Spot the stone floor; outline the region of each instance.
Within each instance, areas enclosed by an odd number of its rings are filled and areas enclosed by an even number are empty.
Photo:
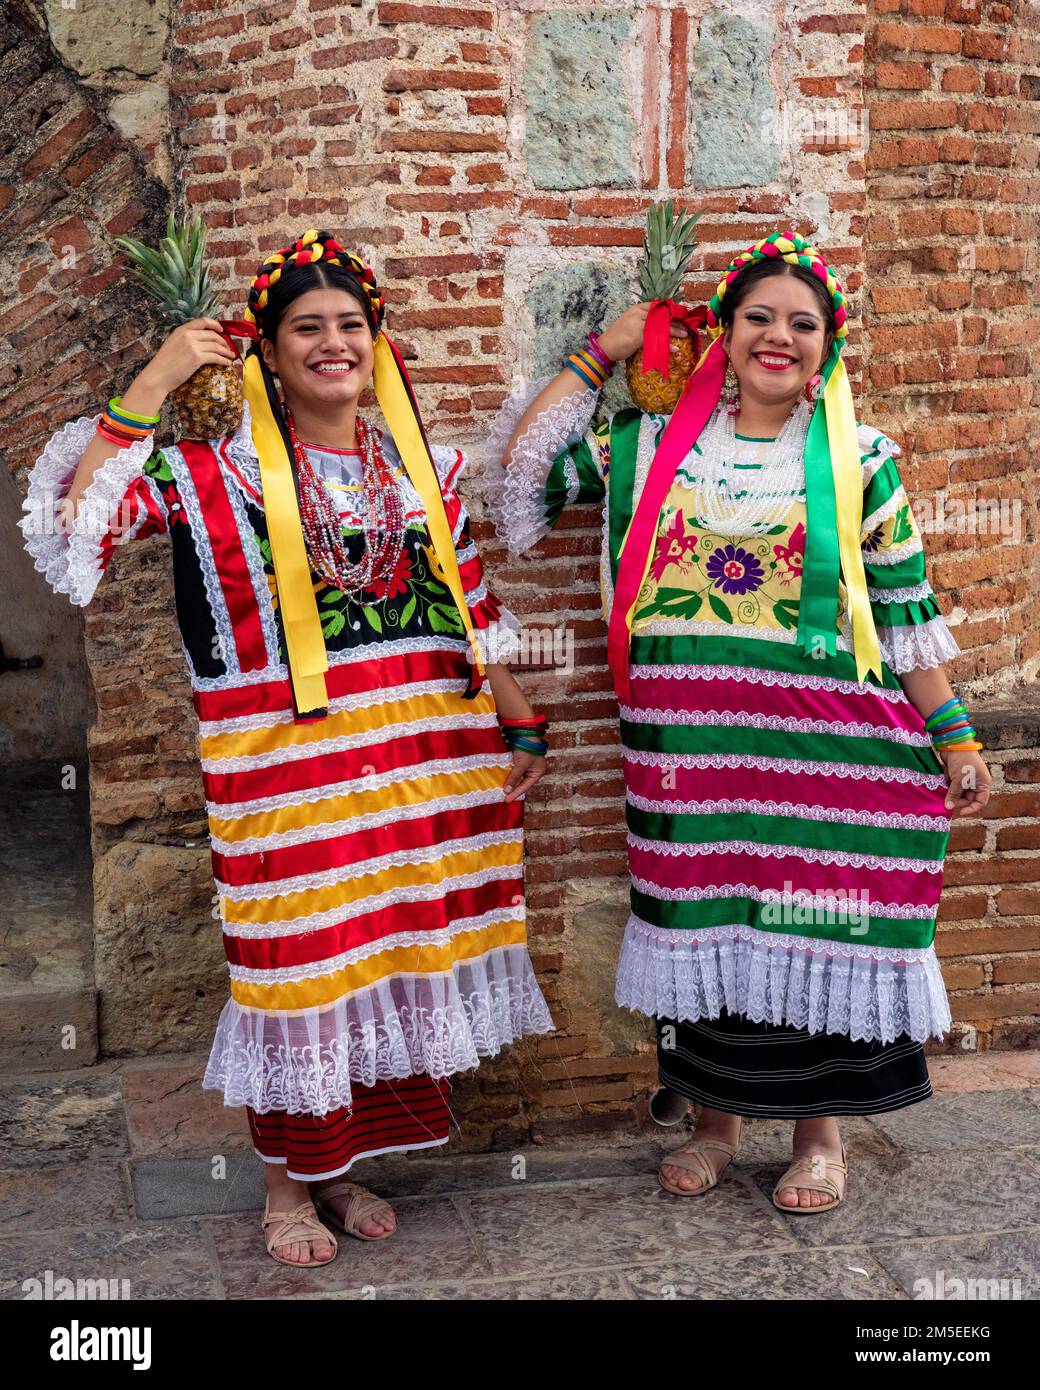
[[[826,1217],[786,1217],[772,1207],[768,1193],[785,1164],[791,1126],[759,1120],[749,1125],[740,1155],[718,1187],[702,1198],[680,1199],[661,1190],[654,1175],[661,1154],[681,1141],[676,1130],[619,1136],[617,1142],[454,1157],[450,1148],[367,1162],[354,1174],[395,1200],[400,1230],[390,1241],[366,1243],[341,1237],[338,1259],[322,1269],[293,1270],[274,1263],[264,1252],[257,1219],[263,1196],[260,1163],[245,1143],[245,1119],[199,1089],[199,1059],[169,1058],[7,1078],[0,1086],[0,1297],[18,1300],[28,1279],[120,1279],[123,1296],[139,1299],[342,1298],[501,1299],[818,1298],[901,1300],[915,1297],[915,1282],[960,1280],[1008,1280],[1008,1296],[1037,1299],[1040,1288],[1040,1053],[995,1053],[978,1057],[930,1059],[935,1098],[901,1112],[842,1124],[852,1171],[847,1204]]]

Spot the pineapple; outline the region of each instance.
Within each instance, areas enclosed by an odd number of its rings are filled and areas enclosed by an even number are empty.
[[[647,226],[638,273],[641,301],[676,299],[682,285],[688,263],[696,244],[695,225],[702,213],[688,217],[676,216],[672,199],[664,203],[651,203],[647,213]],[[684,336],[670,338],[669,369],[668,378],[655,369],[643,375],[643,353],[641,348],[626,361],[626,372],[629,391],[635,404],[644,412],[669,414],[674,410],[686,382],[696,364],[694,341]]]
[[[172,328],[199,317],[220,317],[216,296],[210,286],[208,270],[203,261],[206,232],[198,216],[189,224],[177,224],[171,212],[167,222],[166,235],[155,250],[130,237],[116,237],[116,243],[134,265],[136,277],[143,288],[159,302],[162,319]],[[234,365],[205,364],[172,393],[180,438],[190,439],[219,439],[234,433],[241,424],[243,409],[241,380]]]

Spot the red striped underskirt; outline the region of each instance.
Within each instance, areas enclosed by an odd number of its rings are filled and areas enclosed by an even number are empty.
[[[345,1173],[358,1158],[444,1143],[448,1139],[450,1115],[447,1098],[450,1090],[448,1080],[421,1075],[398,1080],[380,1081],[371,1087],[354,1085],[352,1110],[340,1108],[324,1116],[292,1115],[281,1111],[258,1113],[245,1107],[256,1151],[268,1162],[285,1162],[287,1177],[305,1181],[329,1178]]]

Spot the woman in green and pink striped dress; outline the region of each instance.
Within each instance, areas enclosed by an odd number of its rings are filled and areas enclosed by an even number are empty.
[[[734,259],[707,310],[711,342],[671,417],[624,409],[593,425],[599,383],[640,345],[649,305],[636,305],[569,359],[558,377],[510,398],[495,424],[487,475],[487,504],[503,539],[516,554],[539,542],[571,502],[603,503],[601,587],[621,723],[632,900],[617,975],[617,1002],[657,1019],[661,1119],[682,1117],[691,1098],[701,1106],[694,1138],[662,1163],[661,1182],[680,1196],[708,1190],[737,1149],[742,1115],[794,1119],[793,1161],[773,1193],[781,1210],[817,1212],[843,1200],[847,1169],[836,1117],[896,1109],[932,1095],[921,1044],[949,1028],[950,1013],[933,943],[951,816],[976,813],[988,799],[990,781],[974,733],[941,668],[958,651],[927,580],[922,539],[898,473],[896,442],[856,418],[840,352],[848,330],[842,289],[816,249],[795,235],[774,233]]]

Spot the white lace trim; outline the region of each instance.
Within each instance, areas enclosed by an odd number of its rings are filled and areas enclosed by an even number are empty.
[[[67,494],[85,450],[95,435],[99,416],[75,418],[50,437],[29,474],[27,494],[21,508],[26,515],[18,522],[28,554],[53,590],[68,596],[73,604],[83,607],[90,602],[103,572],[100,563],[99,543],[109,530],[131,483],[143,474],[143,465],[155,450],[152,435],[120,450],[98,468],[81,498],[73,528],[67,532],[58,508]],[[133,537],[129,530],[113,540],[120,545]]]
[[[599,399],[598,392],[582,388],[540,412],[514,446],[506,467],[504,450],[529,406],[553,378],[547,377],[515,389],[505,401],[490,426],[484,471],[485,506],[496,532],[513,554],[523,553],[552,530],[545,514],[545,485],[555,459],[563,449],[583,437],[595,413]]]
[[[884,856],[803,846],[792,846],[745,840],[730,840],[688,843],[649,839],[628,831],[627,842],[631,848],[669,858],[686,858],[730,854],[745,854],[765,858],[795,858],[809,862],[879,870],[942,873],[944,861],[910,857]],[[662,885],[662,891],[667,896],[671,886]]]
[[[771,628],[696,619],[654,619],[636,619],[633,623],[633,635],[642,637],[651,636],[673,637],[679,635],[719,637],[770,641],[794,646],[799,641],[796,629]],[[850,652],[851,645],[844,631],[836,635],[836,650]]]
[[[225,1106],[247,1106],[260,1113],[279,1109],[294,1114],[320,1115],[352,1105],[352,1086],[422,1074],[440,1078],[477,1067],[481,1057],[493,1056],[523,1036],[547,1034],[554,1026],[524,945],[498,948],[475,960],[457,962],[452,970],[438,975],[398,975],[336,1001],[334,1005],[289,1013],[247,1009],[230,999],[221,1015],[202,1086],[223,1091]]]
[[[700,815],[746,814],[789,817],[808,820],[944,833],[950,830],[950,818],[875,812],[791,802],[740,798],[736,799],[686,801],[682,800],[647,798],[630,790],[627,794],[627,801],[637,809],[652,813]]]
[[[886,952],[871,947],[867,955],[845,943],[779,936],[738,925],[693,932],[677,931],[666,937],[633,915],[626,926],[617,975],[616,1003],[646,1015],[686,1021],[719,1017],[722,1006],[753,1021],[846,1035],[853,1040],[893,1041],[904,1034],[917,1041],[942,1036],[952,1026],[949,1006],[935,950]]]
[[[902,506],[908,505],[909,500],[901,484],[887,500],[868,516],[864,518],[861,527],[861,540],[866,538],[876,527],[893,516]]]
[[[863,558],[866,567],[896,565],[913,555],[923,551],[923,543],[920,536],[914,536],[900,545],[882,550],[864,551]]]
[[[504,605],[500,605],[500,617],[483,628],[475,628],[474,633],[481,658],[485,665],[502,663],[506,664],[516,661],[523,650],[522,629],[519,619]]]
[[[663,896],[658,885],[634,875],[631,880],[634,888],[650,897],[666,901],[700,901],[736,897],[741,897],[764,903],[781,904],[785,903],[785,895],[778,890],[737,883],[706,886],[693,886],[679,890],[670,890],[667,896]],[[936,917],[936,907],[911,904],[879,903],[871,899],[869,906],[875,916],[911,920],[930,920]],[[797,903],[819,912],[838,911],[848,907],[848,894],[844,900],[835,896],[817,895],[803,892],[797,895]]]
[[[389,805],[377,811],[349,818],[312,826],[299,826],[287,831],[238,841],[227,841],[211,835],[212,848],[218,853],[231,857],[318,842],[381,827],[393,823],[425,818],[448,811],[501,803],[504,795],[500,787],[487,790],[477,790],[460,795],[434,798],[416,805]]]
[[[909,703],[902,689],[892,689],[831,677],[798,672],[792,673],[752,667],[739,667],[720,664],[692,664],[648,665],[632,664],[630,674],[633,681],[640,678],[657,679],[726,679],[741,680],[758,684],[820,690],[850,694],[875,696],[897,704]]]
[[[864,488],[881,466],[889,457],[900,456],[902,452],[900,446],[887,436],[880,434],[870,426],[861,424],[856,428],[861,457],[862,480]],[[862,455],[871,454],[875,447],[879,449],[878,456],[864,459]]]
[[[332,739],[289,745],[260,754],[221,758],[206,758],[200,763],[204,772],[220,774],[280,766],[288,762],[299,761],[347,750],[365,747],[421,732],[441,732],[449,730],[490,728],[497,727],[497,714],[483,715],[454,715],[394,723]]]
[[[657,708],[620,705],[620,716],[631,722],[659,726],[737,726],[797,734],[824,734],[842,737],[874,738],[906,745],[930,746],[929,735],[903,729],[880,726],[865,722],[855,723],[760,714],[737,711],[668,710]]]
[[[931,669],[958,655],[961,651],[941,614],[923,623],[891,627],[877,626],[877,634],[883,659],[896,674],[918,669]]]
[[[228,902],[251,902],[282,897],[382,873],[388,869],[435,864],[450,855],[468,853],[500,845],[523,845],[523,830],[506,830],[444,840],[432,845],[397,851],[344,865],[329,867],[310,873],[259,883],[232,885],[215,878],[217,890]]]
[[[921,601],[933,597],[933,591],[929,582],[926,580],[914,585],[900,588],[887,589],[868,586],[868,595],[871,600],[883,603],[905,603],[913,601]]]
[[[459,686],[458,678],[413,682],[396,686],[378,687],[334,698],[329,701],[328,710],[331,715],[429,695],[457,693]],[[208,738],[294,723],[292,710],[285,709],[212,721],[199,721],[199,738]]]
[[[396,886],[323,911],[284,921],[257,923],[224,920],[224,935],[252,939],[275,938],[305,934],[389,907],[439,900],[449,892],[481,887],[495,880],[523,879],[523,866],[521,862],[500,865],[493,865],[468,873],[442,878],[438,882]],[[518,890],[515,901],[521,901],[522,892]]]
[[[356,793],[381,789],[399,782],[411,782],[445,773],[459,773],[476,769],[511,766],[511,756],[504,746],[502,753],[469,755],[459,758],[433,760],[342,781],[244,801],[223,803],[206,801],[207,813],[211,819],[233,820],[250,815],[331,800]]]
[[[832,775],[847,778],[907,782],[936,789],[946,789],[947,783],[945,776],[924,773],[911,769],[870,764],[866,765],[801,759],[762,757],[740,754],[710,754],[700,753],[680,754],[623,748],[622,755],[625,760],[655,767],[711,768],[748,767],[769,771]]]
[[[273,968],[249,968],[237,965],[229,965],[230,977],[237,982],[264,985],[297,983],[336,974],[376,955],[416,946],[434,949],[446,946],[458,935],[479,931],[506,922],[524,921],[525,912],[522,904],[518,906],[494,908],[478,915],[454,920],[446,927],[425,931],[419,930],[380,937],[334,956],[293,966]]]
[[[239,677],[241,671],[232,623],[212,551],[209,534],[203,516],[193,477],[180,449],[175,446],[164,451],[181,499],[192,535],[192,541],[202,576],[207,601],[215,626],[220,658],[230,676]],[[263,596],[254,591],[254,600],[259,607]]]

